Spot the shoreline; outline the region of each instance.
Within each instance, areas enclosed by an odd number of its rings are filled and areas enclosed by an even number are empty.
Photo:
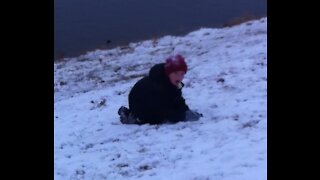
[[[67,61],[71,59],[79,58],[86,55],[86,54],[97,51],[105,51],[114,49],[118,48],[121,49],[125,49],[131,44],[139,43],[140,42],[150,40],[156,40],[165,36],[172,36],[181,37],[186,35],[194,31],[196,31],[202,28],[222,29],[224,28],[231,27],[250,21],[260,19],[268,16],[266,15],[261,16],[257,16],[250,14],[246,14],[233,18],[229,20],[214,27],[206,26],[201,26],[193,28],[183,33],[160,33],[157,35],[149,37],[138,39],[134,41],[128,42],[122,42],[112,45],[111,46],[112,41],[108,39],[105,45],[99,45],[94,49],[85,50],[84,52],[79,52],[78,55],[67,57],[62,53],[58,53],[54,52],[54,63],[62,62],[63,61]]]

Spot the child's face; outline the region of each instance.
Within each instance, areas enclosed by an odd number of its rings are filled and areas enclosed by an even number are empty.
[[[171,83],[176,86],[179,87],[180,82],[183,80],[185,73],[184,71],[175,71],[177,72],[173,72],[169,74],[169,78]]]

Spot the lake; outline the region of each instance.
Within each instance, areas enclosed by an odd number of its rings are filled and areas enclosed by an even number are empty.
[[[226,23],[234,18],[248,16],[260,17],[267,16],[267,0],[54,0],[54,58],[69,57],[79,56],[87,51],[98,49],[105,49],[125,45],[131,42],[135,42],[160,37],[166,35],[183,35],[191,31],[199,29],[201,27],[223,27]]]

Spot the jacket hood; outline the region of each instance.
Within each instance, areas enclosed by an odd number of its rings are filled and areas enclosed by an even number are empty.
[[[158,64],[152,67],[149,72],[149,77],[154,80],[159,81],[165,81],[163,80],[169,81],[169,78],[166,76],[164,67],[164,63],[160,63],[162,64]]]

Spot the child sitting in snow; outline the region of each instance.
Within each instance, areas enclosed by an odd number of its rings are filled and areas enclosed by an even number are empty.
[[[201,114],[190,110],[186,104],[181,91],[184,85],[182,81],[187,70],[187,66],[181,54],[167,58],[166,63],[157,64],[152,67],[149,72],[149,75],[139,80],[132,89],[129,94],[129,109],[123,106],[117,111],[120,116],[120,121],[124,124],[143,124],[148,123],[152,124],[171,123],[175,123],[181,121],[196,121],[203,115]]]

